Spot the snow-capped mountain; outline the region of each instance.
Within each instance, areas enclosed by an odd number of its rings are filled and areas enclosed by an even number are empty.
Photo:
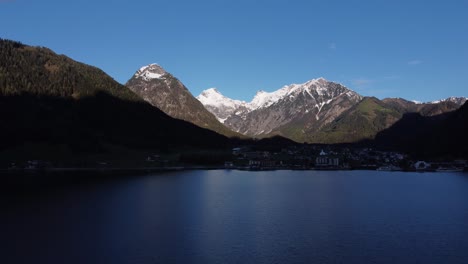
[[[260,137],[271,135],[282,135],[298,141],[303,141],[313,131],[332,121],[339,115],[361,100],[361,96],[353,91],[337,83],[327,81],[323,78],[317,78],[302,84],[293,84],[285,86],[273,92],[259,91],[250,103],[231,99],[224,96],[214,89],[208,89],[197,97],[204,106],[228,127],[235,131],[249,136]]]
[[[222,124],[197,100],[193,96],[185,86],[177,79],[157,64],[150,64],[140,68],[126,84],[127,87],[148,102],[172,117],[190,122],[201,127],[210,129],[224,135],[231,136],[238,136],[233,132]]]
[[[172,117],[185,120],[228,136],[237,136],[241,134],[253,137],[264,137],[280,135],[299,142],[322,143],[335,143],[350,142],[373,137],[379,132],[389,127],[399,120],[406,113],[417,112],[424,116],[433,116],[455,110],[468,99],[454,97],[428,103],[417,103],[408,101],[401,98],[391,98],[380,100],[376,98],[364,97],[340,84],[326,80],[322,78],[314,79],[304,83],[287,85],[273,92],[258,91],[250,102],[241,101],[229,98],[223,95],[215,88],[211,88],[204,91],[195,99],[183,84],[160,66],[156,64],[151,64],[140,68],[126,84],[129,88],[140,96]]]
[[[455,104],[460,106],[464,104],[468,99],[467,97],[453,97],[454,96],[448,98],[432,101],[428,102],[424,102],[416,100],[414,100],[410,101],[416,104],[437,104],[445,102],[451,102]]]
[[[237,111],[241,110],[243,111],[247,111],[249,106],[245,101],[235,100],[229,98],[223,95],[215,88],[211,88],[204,91],[198,96],[196,97],[205,107],[209,111],[214,114],[219,121],[223,123],[228,117],[232,115]]]
[[[450,97],[445,99],[439,100],[438,100],[430,102],[432,104],[437,104],[443,102],[451,102],[456,104],[460,106],[464,104],[468,99],[467,97]]]

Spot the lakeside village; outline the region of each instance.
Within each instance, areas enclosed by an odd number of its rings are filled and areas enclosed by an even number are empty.
[[[380,151],[369,148],[354,149],[348,148],[335,148],[320,146],[306,146],[304,147],[291,147],[283,149],[279,152],[259,151],[252,151],[247,147],[233,148],[233,154],[234,160],[225,162],[225,168],[232,168],[254,170],[298,169],[299,170],[368,170],[391,171],[434,171],[455,172],[468,171],[468,160],[436,161],[411,160],[408,155],[396,152],[386,151]]]
[[[220,155],[216,153],[210,153],[202,155],[193,155],[191,159],[181,155],[177,158],[168,158],[163,155],[151,154],[134,166],[122,166],[122,164],[110,161],[101,161],[70,167],[57,165],[51,162],[35,160],[30,160],[20,164],[12,163],[8,170],[58,170],[62,169],[67,170],[79,169],[86,170],[114,170],[125,169],[148,170],[217,169],[260,170],[368,170],[391,171],[424,171],[455,172],[468,171],[468,160],[413,160],[407,155],[397,152],[376,150],[371,148],[354,148],[327,146],[301,145],[285,147],[280,150],[272,151],[260,150],[247,146],[233,148],[231,153]]]

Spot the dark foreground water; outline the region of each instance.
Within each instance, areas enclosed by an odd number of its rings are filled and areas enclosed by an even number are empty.
[[[101,178],[97,180],[72,180],[58,184],[43,182],[32,188],[21,187],[3,188],[0,235],[0,263],[360,263],[468,263],[468,175],[461,173],[410,173],[359,171],[330,172],[306,171],[245,172],[244,171],[192,171]]]

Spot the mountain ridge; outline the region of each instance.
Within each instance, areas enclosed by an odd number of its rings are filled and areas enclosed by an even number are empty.
[[[235,131],[249,136],[261,138],[278,135],[289,138],[297,142],[320,143],[334,143],[353,142],[365,139],[373,139],[378,132],[389,127],[397,121],[406,113],[417,112],[425,116],[432,116],[455,110],[467,100],[463,97],[454,97],[427,103],[419,103],[400,98],[386,98],[381,100],[374,97],[365,97],[340,84],[328,81],[323,78],[316,78],[301,84],[286,85],[273,92],[258,91],[252,100],[248,102],[232,99],[225,96],[215,88],[206,89],[196,98],[224,124]],[[358,129],[355,124],[362,124]]]
[[[175,135],[182,136],[182,132],[173,130],[179,128],[189,131],[193,129],[178,117],[180,126],[166,113],[148,104],[146,99],[116,81],[98,68],[74,61],[63,55],[58,55],[46,48],[28,46],[17,42],[1,40],[0,53],[2,60],[0,64],[0,83],[2,102],[3,111],[17,118],[7,119],[13,128],[17,125],[23,128],[31,127],[30,123],[42,127],[52,135],[58,135],[39,123],[42,117],[31,114],[36,112],[52,115],[48,108],[65,114],[56,116],[59,125],[67,128],[56,130],[78,137],[72,130],[82,131],[67,120],[75,118],[86,120],[83,126],[92,125],[81,132],[93,142],[105,142],[112,137],[114,142],[128,141],[128,137],[135,136],[131,141],[137,143],[144,139],[150,142],[154,140],[167,142],[163,144],[204,144],[193,142],[212,135],[215,140],[208,140],[212,143],[225,141],[217,135],[193,130],[194,137],[190,135],[174,143]],[[149,64],[138,69],[132,78],[143,83],[164,83],[163,92],[175,93],[177,97],[161,97],[163,105],[168,105],[180,112],[199,116],[192,106],[197,105],[202,113],[208,113],[214,124],[219,124],[219,120],[230,126],[235,130],[255,138],[263,138],[279,136],[288,138],[300,143],[349,143],[375,138],[376,134],[388,128],[408,113],[417,113],[424,117],[438,116],[458,109],[460,103],[467,99],[454,97],[430,103],[416,103],[400,98],[388,98],[381,100],[371,97],[364,97],[342,85],[319,78],[300,84],[287,85],[274,92],[259,91],[251,102],[230,99],[224,96],[216,89],[210,89],[199,95],[205,95],[205,99],[212,102],[213,109],[205,109],[201,101],[197,100],[180,81],[157,64]],[[142,128],[156,135],[155,140],[148,134],[142,137],[129,127],[107,124],[116,131],[106,130],[96,120],[111,116],[111,112],[99,110],[103,107],[111,107],[112,102],[121,105],[116,109],[142,109],[144,122],[134,123],[136,127]],[[222,109],[227,115],[218,119],[210,112],[220,106],[226,106],[229,99],[230,108]],[[118,112],[128,122],[132,119],[139,119],[137,112],[132,116],[124,112]],[[64,103],[73,104],[74,100],[80,101],[71,109],[64,109]],[[186,103],[188,99],[180,100],[181,91],[195,104]],[[94,118],[91,113],[85,109],[89,105],[98,117]],[[20,106],[29,111],[30,116],[21,112]],[[24,134],[24,140],[34,139],[32,135]],[[10,131],[10,137],[19,139],[16,134]],[[67,99],[59,101],[51,99],[56,97]],[[104,137],[114,132],[118,137],[110,136]],[[66,141],[73,139],[59,136]],[[26,104],[32,104],[35,108],[27,107]],[[214,101],[211,95],[219,96]],[[92,117],[83,118],[83,113]],[[143,91],[149,87],[141,86]],[[49,137],[41,132],[43,138]],[[162,93],[155,93],[156,98]],[[10,102],[18,102],[17,106]]]
[[[205,106],[208,110],[217,115],[219,120],[224,120],[224,124],[235,131],[249,136],[258,137],[265,137],[277,135],[288,137],[298,142],[307,141],[307,134],[315,129],[319,128],[361,99],[360,95],[338,83],[330,82],[322,78],[316,78],[301,84],[295,84],[287,85],[273,92],[269,92],[259,91],[251,102],[245,102],[224,97],[221,93],[217,92],[221,99],[230,100],[229,105],[219,100],[211,100],[206,96],[212,94],[213,90],[203,92],[197,97]],[[299,129],[290,129],[298,125]],[[230,102],[241,102],[236,104]],[[331,104],[337,107],[330,107]],[[302,129],[302,133],[297,131]]]

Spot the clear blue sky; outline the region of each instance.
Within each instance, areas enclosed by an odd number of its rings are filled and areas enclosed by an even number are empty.
[[[17,40],[26,44],[45,46],[79,61],[99,67],[121,83],[125,83],[140,66],[156,62],[180,79],[195,96],[209,87],[217,87],[223,94],[237,99],[250,100],[257,90],[273,91],[287,84],[304,82],[310,79],[321,77],[341,83],[361,94],[380,98],[401,97],[413,100],[428,101],[453,96],[468,96],[468,0],[426,1],[409,0],[403,1],[375,0],[321,1],[236,0],[188,1],[175,0],[153,1],[137,1],[123,0],[111,1],[81,0],[77,1],[49,0],[0,0],[0,37]]]

